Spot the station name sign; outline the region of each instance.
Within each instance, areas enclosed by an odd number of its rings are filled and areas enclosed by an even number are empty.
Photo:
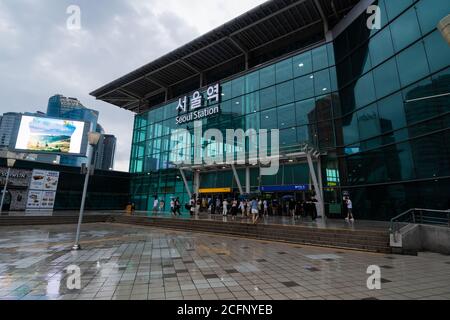
[[[209,86],[206,92],[207,95],[206,100],[206,107],[204,107],[204,99],[202,95],[199,91],[194,92],[191,97],[185,96],[179,99],[177,107],[178,114],[180,114],[176,118],[176,124],[179,125],[198,120],[217,114],[221,111],[219,105],[221,96],[219,83],[216,84]],[[210,106],[216,103],[216,105]]]

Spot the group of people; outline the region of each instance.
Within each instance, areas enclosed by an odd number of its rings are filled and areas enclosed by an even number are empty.
[[[204,198],[193,198],[185,205],[185,209],[189,211],[191,216],[204,212],[212,214],[221,214],[224,216],[231,215],[234,220],[239,213],[243,217],[252,217],[253,222],[257,221],[259,217],[270,215],[282,215],[284,212],[295,219],[310,216],[314,222],[318,218],[317,207],[318,202],[313,196],[305,200],[296,200],[292,197],[283,201],[284,208],[277,199],[271,200],[255,198],[238,200],[236,199],[218,198]],[[352,202],[348,196],[343,198],[344,202],[344,208],[346,212],[346,216],[345,220],[348,222],[354,222]],[[181,216],[181,203],[178,197],[170,200],[170,211],[173,216]],[[164,200],[159,200],[155,196],[153,204],[153,214],[160,212],[164,212],[165,208],[165,204]]]

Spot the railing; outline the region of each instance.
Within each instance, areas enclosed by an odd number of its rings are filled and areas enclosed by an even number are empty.
[[[450,210],[437,210],[429,209],[413,208],[406,211],[391,219],[390,224],[390,232],[395,238],[400,229],[400,225],[408,223],[419,224],[425,224],[445,226],[450,227]]]

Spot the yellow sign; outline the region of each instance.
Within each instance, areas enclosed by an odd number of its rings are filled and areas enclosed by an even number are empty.
[[[231,193],[231,188],[206,188],[204,189],[199,189],[199,193]]]

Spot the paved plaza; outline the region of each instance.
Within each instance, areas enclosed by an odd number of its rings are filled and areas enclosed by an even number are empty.
[[[189,300],[208,299],[255,299],[259,300],[278,299],[342,299],[349,300],[372,299],[450,299],[450,256],[432,253],[421,253],[417,256],[390,255],[296,245],[207,234],[174,231],[155,228],[103,223],[83,225],[82,240],[83,251],[71,252],[76,225],[62,225],[31,227],[0,227],[0,299],[95,299],[108,300],[185,299]],[[366,285],[368,277],[367,268],[372,265],[381,267],[381,290],[369,290]],[[69,290],[67,284],[69,275],[65,269],[72,265],[79,266],[81,273],[81,289]]]

